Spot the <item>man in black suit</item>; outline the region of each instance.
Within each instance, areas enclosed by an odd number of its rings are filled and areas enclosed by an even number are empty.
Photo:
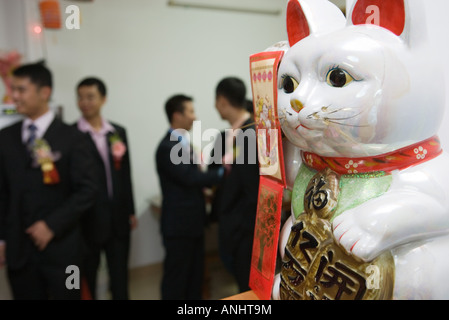
[[[93,203],[96,193],[96,185],[92,171],[92,156],[87,150],[87,139],[74,128],[57,119],[48,106],[52,90],[52,77],[50,71],[40,63],[18,67],[13,73],[12,86],[12,96],[18,112],[26,117],[25,120],[4,129],[0,133],[0,241],[0,266],[6,263],[8,267],[8,277],[14,299],[80,299],[79,274],[65,273],[69,266],[79,267],[81,263],[81,246],[80,217]],[[66,280],[70,274],[75,275],[71,286],[66,286]]]
[[[202,172],[194,159],[189,141],[188,132],[191,128],[195,119],[194,107],[192,98],[182,95],[177,95],[172,97],[166,102],[165,109],[171,127],[158,146],[156,153],[156,160],[162,194],[161,232],[165,249],[164,271],[162,283],[162,299],[182,299],[195,300],[202,299],[202,288],[204,268],[204,229],[206,220],[205,198],[203,192],[203,188],[219,182],[224,172],[222,168]]]
[[[249,280],[251,263],[253,239],[257,209],[259,182],[259,166],[257,158],[257,148],[254,121],[248,110],[246,96],[246,87],[242,80],[234,77],[228,77],[220,81],[216,88],[216,108],[222,119],[227,120],[232,127],[221,134],[221,138],[217,138],[212,154],[213,161],[222,160],[223,165],[231,167],[222,183],[216,187],[212,208],[212,214],[218,217],[219,235],[219,245],[220,253],[223,263],[234,276],[238,284],[240,292],[249,291]],[[214,162],[208,167],[214,167]]]
[[[86,252],[83,269],[92,298],[96,299],[96,292],[97,276],[101,253],[105,252],[109,274],[110,289],[114,300],[129,300],[128,283],[128,266],[130,242],[130,230],[135,228],[137,224],[134,210],[134,206],[129,147],[127,140],[126,130],[117,124],[108,121],[102,117],[101,111],[106,101],[107,90],[103,81],[97,78],[90,77],[82,80],[77,86],[78,106],[82,115],[76,125],[79,130],[87,134],[91,150],[95,160],[95,170],[99,186],[99,193],[95,204],[83,218],[82,224],[84,237],[86,244]]]

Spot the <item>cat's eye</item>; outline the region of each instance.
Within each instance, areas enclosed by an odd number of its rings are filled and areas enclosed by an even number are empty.
[[[293,77],[289,76],[284,76],[282,80],[281,86],[285,93],[289,94],[294,92],[298,86],[298,82]]]
[[[354,80],[354,78],[344,70],[339,68],[335,68],[335,69],[329,71],[328,75],[326,80],[328,84],[334,87],[340,88],[344,87],[350,83]]]

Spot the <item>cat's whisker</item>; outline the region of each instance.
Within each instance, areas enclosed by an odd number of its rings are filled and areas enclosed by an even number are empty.
[[[320,120],[324,119],[320,117],[318,113],[319,112],[314,112],[316,113],[313,113],[307,116],[307,119],[310,119]]]
[[[321,120],[327,124],[332,123],[337,124],[341,126],[354,127],[367,127],[370,125],[356,125],[346,124],[340,121],[343,121],[353,119],[359,116],[363,113],[363,111],[361,112],[351,116],[339,118],[337,118],[321,117],[319,113],[320,112],[315,112],[307,116],[307,119]],[[353,109],[348,108],[344,108],[336,109],[331,111],[327,111],[329,106],[325,107],[322,107],[321,110],[323,113],[332,114],[344,111],[350,111]]]
[[[339,118],[331,118],[327,117],[324,119],[327,119],[335,121],[340,121],[352,119],[357,117],[361,114],[357,114],[349,117]]]
[[[361,128],[368,127],[371,125],[355,125],[347,124],[336,121],[326,118],[322,120],[328,123],[331,123],[336,124],[342,126],[350,127]]]
[[[243,129],[257,124],[257,122],[255,121],[253,122],[252,122],[246,125],[240,127],[239,129]],[[280,117],[275,117],[276,120],[285,120],[286,118],[286,116],[278,116]]]
[[[349,141],[354,145],[361,145],[361,143],[357,141],[349,135],[342,130],[341,129],[339,126],[335,126],[335,123],[330,122],[326,125],[333,126],[331,127],[335,130]],[[365,153],[368,157],[368,153],[365,152]],[[363,149],[362,147],[361,149]]]
[[[350,111],[353,109],[349,108],[345,108],[335,109],[331,111],[328,111],[328,110],[331,105],[327,106],[325,106],[321,108],[321,110],[323,113],[332,114],[344,111]]]
[[[282,119],[283,120],[287,118],[288,117],[284,114],[277,117],[277,119],[281,120]]]

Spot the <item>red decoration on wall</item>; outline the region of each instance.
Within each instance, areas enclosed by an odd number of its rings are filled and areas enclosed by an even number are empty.
[[[12,75],[13,70],[20,65],[22,57],[20,53],[16,51],[4,52],[0,52],[0,77],[5,87],[5,92],[4,97],[0,97],[0,103],[13,104],[11,83]]]
[[[359,0],[354,7],[352,15],[352,20],[354,25],[369,24],[376,24],[391,31],[398,36],[402,35],[405,25],[405,9],[404,0]]]
[[[42,23],[45,28],[52,29],[61,29],[61,13],[60,8],[59,1],[55,0],[42,0],[39,4],[40,11]]]

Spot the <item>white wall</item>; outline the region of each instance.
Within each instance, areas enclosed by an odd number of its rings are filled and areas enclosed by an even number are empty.
[[[0,50],[10,50],[14,49],[24,53],[27,51],[25,32],[25,24],[23,23],[25,18],[24,7],[22,1],[1,0],[0,3],[0,28]]]
[[[447,32],[448,28],[447,21],[447,15],[446,13],[449,8],[449,2],[446,0],[432,0],[428,1],[425,1],[426,5],[426,13],[425,13],[428,23],[428,28],[430,39],[430,44],[434,47],[435,57],[430,58],[435,63],[439,64],[444,71],[446,92],[446,107],[440,130],[439,136],[441,140],[443,148],[446,152],[449,152],[449,75],[449,65],[448,61],[449,53],[449,38]],[[427,80],[432,82],[432,79]]]
[[[22,11],[22,3],[5,0],[0,0],[0,51],[5,51],[16,50],[19,52],[26,52],[25,34],[23,25],[24,17]],[[5,91],[2,83],[0,81],[0,102],[2,101]],[[9,30],[14,30],[14,32],[10,32]]]

